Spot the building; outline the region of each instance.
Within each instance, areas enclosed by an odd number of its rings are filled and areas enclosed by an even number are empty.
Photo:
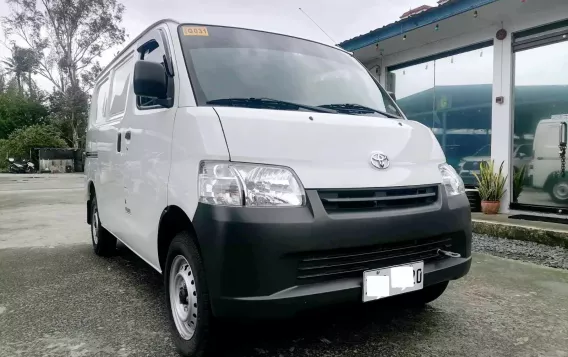
[[[508,190],[502,200],[501,211],[506,212],[512,209],[568,213],[568,172],[564,179],[562,160],[559,145],[566,142],[568,114],[568,0],[439,0],[439,5],[343,42],[339,45],[354,54],[388,90],[394,93],[398,103],[409,119],[416,120],[432,128],[446,154],[448,162],[458,170],[468,185],[475,184],[471,172],[477,171],[480,161],[492,159],[499,163],[503,162],[505,171],[509,176],[507,182]],[[522,193],[517,199],[513,193],[511,176],[521,167],[527,168],[528,173]]]

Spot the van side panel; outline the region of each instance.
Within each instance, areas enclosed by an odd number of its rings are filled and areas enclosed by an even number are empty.
[[[171,159],[171,168],[168,189],[168,204],[179,206],[192,220],[198,203],[198,175],[199,165],[202,160],[229,160],[229,153],[219,119],[214,109],[210,107],[185,107],[178,110],[174,124]]]

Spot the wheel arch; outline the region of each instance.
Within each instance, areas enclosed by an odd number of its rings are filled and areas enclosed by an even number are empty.
[[[185,230],[189,232],[200,252],[200,248],[196,233],[193,224],[186,213],[178,206],[172,205],[165,208],[162,212],[159,223],[157,244],[158,256],[160,268],[163,273],[169,246],[171,242],[178,233]]]
[[[561,176],[560,171],[556,171],[549,174],[544,184],[543,188],[546,192],[550,192],[552,188],[557,181],[561,179]],[[568,176],[566,176],[566,179],[568,179]]]

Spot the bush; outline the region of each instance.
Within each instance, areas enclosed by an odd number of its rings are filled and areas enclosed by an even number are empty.
[[[5,169],[7,166],[7,157],[13,157],[17,159],[30,158],[30,154],[33,149],[46,147],[55,148],[64,148],[68,147],[65,141],[61,138],[60,133],[56,128],[50,125],[34,125],[22,128],[16,130],[9,135],[8,139],[0,139],[0,169]]]

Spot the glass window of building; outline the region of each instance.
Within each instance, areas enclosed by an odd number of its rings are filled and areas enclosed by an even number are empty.
[[[430,61],[404,67],[398,66],[389,71],[387,87],[395,93],[398,104],[409,119],[418,121],[432,129],[445,153],[447,162],[459,172],[466,185],[474,185],[476,181],[473,173],[479,171],[479,162],[490,159],[493,65],[493,47],[490,46],[446,56]]]

